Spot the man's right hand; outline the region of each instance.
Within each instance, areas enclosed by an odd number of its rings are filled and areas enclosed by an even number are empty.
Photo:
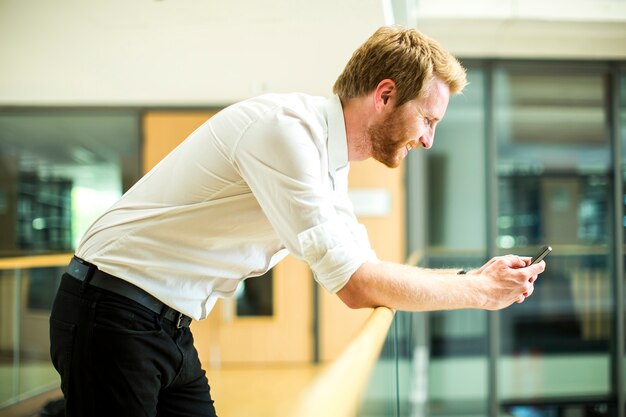
[[[544,271],[546,266],[545,261],[542,261],[534,265],[530,265],[531,258],[512,255],[506,255],[504,256],[494,257],[477,270],[470,271],[468,275],[477,275],[476,278],[480,280],[483,287],[482,292],[485,298],[483,308],[489,310],[498,310],[509,306],[515,302],[521,303],[534,292],[534,284],[540,274]]]

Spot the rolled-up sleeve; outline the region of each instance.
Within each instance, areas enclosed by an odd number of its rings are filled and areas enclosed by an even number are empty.
[[[343,222],[337,219],[332,219],[302,232],[298,234],[298,240],[303,257],[314,272],[316,280],[327,290],[333,293],[339,291],[346,283],[352,274],[368,259],[368,255],[353,238],[349,230]]]

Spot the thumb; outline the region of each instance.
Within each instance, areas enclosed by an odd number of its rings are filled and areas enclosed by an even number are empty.
[[[493,257],[495,258],[492,258],[486,263],[479,268],[478,268],[477,272],[480,274],[481,273],[488,267],[495,262],[497,258]]]

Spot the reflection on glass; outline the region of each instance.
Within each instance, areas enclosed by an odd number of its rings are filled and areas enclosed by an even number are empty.
[[[89,224],[118,198],[139,176],[139,139],[138,116],[135,112],[113,111],[8,111],[0,114],[0,225],[3,232],[0,236],[0,256],[16,256],[48,251],[71,251]]]
[[[407,330],[404,325],[399,326],[398,322],[405,313],[398,312],[395,316],[383,346],[378,360],[373,369],[362,399],[358,413],[358,417],[375,417],[408,416],[408,398],[403,395],[401,401],[398,389],[404,387],[409,382],[408,377],[410,373],[402,372],[403,379],[398,388],[399,373],[398,375],[398,367],[406,368],[409,363],[405,354],[398,358],[398,328],[403,327],[402,332],[406,334]],[[401,344],[407,342],[404,340]]]
[[[51,267],[19,270],[0,270],[0,407],[14,403],[20,400],[59,387],[59,378],[49,359],[49,344],[48,319],[52,302],[62,274],[62,268]]]
[[[587,417],[608,417],[615,416],[616,410],[615,406],[606,402],[598,401],[592,401],[584,400],[583,404],[544,405],[522,406],[516,406],[504,407],[505,416],[520,417],[557,417],[564,416]]]
[[[498,189],[497,245],[503,253],[531,255],[543,244],[550,244],[555,249],[547,259],[548,268],[537,283],[532,297],[501,312],[499,378],[498,388],[503,410],[515,416],[550,416],[551,407],[533,407],[536,401],[549,402],[556,398],[605,396],[610,390],[610,369],[609,348],[612,310],[609,241],[611,235],[610,214],[612,185],[610,170],[610,138],[606,121],[606,73],[600,70],[550,69],[521,64],[517,66],[503,66],[494,74],[495,116],[498,151],[497,157]]]

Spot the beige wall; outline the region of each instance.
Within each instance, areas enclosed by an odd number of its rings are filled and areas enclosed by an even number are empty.
[[[600,60],[611,59],[622,60],[626,59],[626,24],[621,22],[569,22],[563,21],[555,22],[532,20],[527,21],[478,19],[468,20],[441,18],[432,18],[423,20],[419,26],[421,30],[435,38],[457,55],[467,58],[575,59],[590,60]]]
[[[416,0],[324,0],[310,1],[276,0],[234,2],[213,0],[146,1],[2,0],[0,5],[0,105],[144,105],[219,106],[268,91],[278,92],[297,91],[320,95],[330,94],[332,84],[355,48],[378,27],[385,24],[383,3],[413,5],[395,20],[413,25],[438,40],[457,55],[468,57],[513,57],[602,59],[626,57],[626,2],[616,0],[475,0]]]
[[[247,1],[189,0],[172,1],[68,0],[49,1],[45,0],[1,0],[0,8],[0,104],[135,105],[223,105],[267,91],[298,91],[327,96],[335,79],[354,49],[383,22],[379,0],[305,1],[281,0]]]
[[[396,21],[419,29],[438,40],[458,56],[469,57],[575,59],[626,59],[626,2],[618,0],[518,0],[389,0],[395,7]]]

